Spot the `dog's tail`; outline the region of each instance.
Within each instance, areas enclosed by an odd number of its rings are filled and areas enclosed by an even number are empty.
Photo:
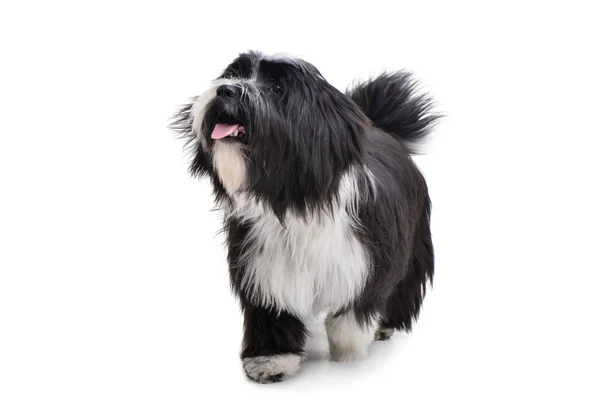
[[[412,154],[417,154],[419,145],[431,130],[440,115],[433,112],[433,103],[430,97],[424,94],[418,94],[419,85],[409,72],[397,72],[395,73],[385,73],[373,79],[358,84],[352,88],[348,89],[347,93],[359,106],[375,126],[390,134],[400,140]]]

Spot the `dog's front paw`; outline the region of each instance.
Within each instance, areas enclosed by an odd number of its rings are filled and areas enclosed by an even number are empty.
[[[295,354],[279,354],[279,355],[248,357],[242,359],[244,369],[247,376],[254,381],[261,383],[270,383],[280,381],[283,377],[292,375],[298,370],[302,356]]]

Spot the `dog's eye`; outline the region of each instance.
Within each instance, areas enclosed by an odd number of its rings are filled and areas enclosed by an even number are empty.
[[[284,91],[283,86],[279,84],[275,84],[271,87],[271,91],[278,95],[279,96],[283,95]]]

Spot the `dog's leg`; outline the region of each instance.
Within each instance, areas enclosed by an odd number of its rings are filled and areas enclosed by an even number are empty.
[[[388,338],[395,329],[399,330],[410,331],[413,323],[418,317],[422,304],[427,286],[432,280],[434,272],[434,255],[429,222],[429,205],[424,211],[417,227],[416,235],[409,266],[409,273],[399,282],[387,301],[386,309],[382,314],[379,341]]]
[[[375,336],[375,340],[381,341],[388,340],[391,338],[394,332],[394,328],[385,327],[381,327],[376,331]]]
[[[283,377],[291,375],[298,370],[303,353],[307,331],[302,321],[285,312],[278,313],[250,305],[246,305],[244,312],[244,331],[243,348],[241,356],[244,370],[249,378],[260,383],[267,383],[280,381]]]
[[[369,346],[374,339],[378,325],[376,320],[369,323],[361,324],[357,321],[354,312],[350,311],[338,316],[329,316],[326,320],[326,327],[330,351],[332,360],[341,362],[358,361],[366,358]]]

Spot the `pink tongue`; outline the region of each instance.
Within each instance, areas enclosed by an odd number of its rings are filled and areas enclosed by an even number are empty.
[[[236,130],[237,129],[239,129],[239,125],[230,125],[219,123],[217,124],[216,124],[212,132],[211,137],[213,139],[221,139],[228,136],[232,135]]]

